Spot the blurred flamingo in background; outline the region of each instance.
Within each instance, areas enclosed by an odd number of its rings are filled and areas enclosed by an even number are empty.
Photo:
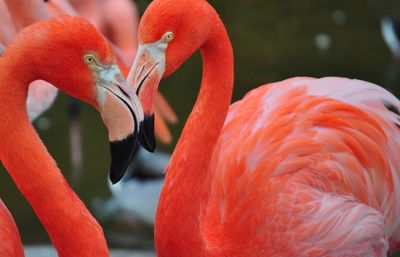
[[[108,130],[112,156],[111,175],[116,176],[124,172],[132,156],[133,150],[138,142],[140,124],[144,119],[140,104],[134,92],[129,86],[114,61],[115,59],[111,46],[101,34],[87,21],[78,17],[64,17],[35,24],[20,32],[8,46],[6,52],[0,60],[0,78],[3,82],[0,88],[0,134],[1,138],[0,157],[3,164],[44,225],[60,257],[109,256],[107,245],[101,228],[66,182],[55,162],[48,152],[29,120],[26,108],[26,100],[29,82],[38,79],[43,79],[57,86],[64,91],[89,103],[98,109]],[[15,224],[6,208],[1,201],[0,206],[0,223],[2,227],[0,231],[0,252],[2,257],[23,257],[22,247]],[[120,154],[122,148],[125,154]],[[132,149],[128,153],[125,149]]]
[[[7,2],[0,0],[0,15],[1,19],[0,28],[0,43],[5,47],[19,30],[37,21],[47,19],[51,16],[45,11],[45,6],[43,1],[37,0],[28,1],[22,0],[7,0]],[[52,105],[57,95],[57,89],[50,84],[42,80],[38,80],[31,83],[29,87],[27,102],[28,113],[30,120],[34,120]]]
[[[6,5],[4,1],[2,0],[0,2],[0,42],[3,47],[10,42],[13,37],[14,37],[16,33],[15,28],[10,16]]]
[[[258,87],[250,92],[241,100],[229,106],[233,87],[233,52],[226,30],[216,11],[205,0],[154,0],[143,15],[139,28],[139,45],[137,57],[127,80],[134,81],[145,113],[151,112],[151,98],[161,79],[170,75],[199,47],[203,61],[203,78],[198,98],[169,163],[158,207],[155,226],[155,241],[158,256],[215,256],[386,256],[388,250],[395,251],[400,243],[400,223],[397,216],[400,211],[400,161],[398,157],[400,150],[400,101],[383,88],[367,82],[334,77],[318,79],[299,77]]]

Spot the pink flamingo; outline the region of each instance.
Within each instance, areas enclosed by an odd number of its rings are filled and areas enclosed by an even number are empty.
[[[300,77],[261,86],[251,91],[241,100],[230,106],[233,84],[233,52],[227,32],[216,11],[205,0],[155,0],[149,5],[140,23],[138,54],[128,80],[134,81],[145,113],[151,113],[152,99],[161,79],[174,72],[196,49],[200,48],[203,61],[203,77],[198,99],[182,133],[167,169],[165,183],[161,193],[155,224],[155,240],[158,256],[190,257],[245,256],[386,256],[388,250],[394,251],[400,243],[400,161],[398,157],[400,150],[400,101],[382,88],[367,82],[334,77],[320,79]]]
[[[20,32],[8,46],[4,55],[0,60],[0,78],[3,82],[0,88],[0,125],[0,159],[22,193],[31,205],[48,232],[51,240],[61,257],[104,257],[109,256],[107,245],[101,228],[77,196],[68,185],[63,176],[29,121],[26,106],[28,84],[37,79],[43,79],[50,82],[69,94],[89,103],[98,109],[108,130],[112,156],[111,177],[119,177],[124,171],[132,156],[133,149],[138,141],[140,123],[144,119],[143,112],[136,96],[126,82],[118,67],[114,62],[115,58],[111,46],[106,40],[88,21],[78,17],[64,17],[38,23]],[[0,252],[2,257],[23,257],[22,247],[15,224],[4,205],[0,202],[0,240]]]

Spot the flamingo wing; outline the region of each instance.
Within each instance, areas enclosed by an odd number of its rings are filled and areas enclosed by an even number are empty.
[[[18,231],[17,227],[10,213],[5,205],[0,198],[0,256],[5,257],[24,257],[24,253],[21,240]]]
[[[340,78],[295,78],[259,87],[248,93],[241,101],[234,103],[231,107],[210,165],[210,195],[201,217],[203,237],[208,249],[227,255],[240,252],[245,256],[345,256],[351,252],[358,256],[385,256],[390,244],[394,246],[398,240],[400,224],[398,220],[400,191],[398,175],[400,164],[395,155],[400,149],[399,113],[400,103],[396,98],[382,88],[367,82]]]

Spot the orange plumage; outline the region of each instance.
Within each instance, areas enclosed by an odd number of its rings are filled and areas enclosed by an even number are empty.
[[[396,213],[400,206],[397,200],[400,188],[394,187],[399,182],[397,172],[400,168],[400,163],[393,154],[399,150],[400,131],[397,126],[399,115],[388,110],[385,103],[400,109],[400,102],[386,91],[368,82],[338,78],[313,79],[309,78],[296,78],[261,87],[252,91],[240,101],[232,105],[210,164],[209,191],[209,201],[204,209],[201,226],[205,241],[224,256],[385,256],[391,242],[395,246],[400,231]],[[240,234],[241,238],[231,236]]]
[[[146,74],[151,63],[159,63],[151,74],[152,80],[146,80],[146,75],[139,76],[135,84],[141,88],[157,88],[160,80],[172,73],[199,47],[203,58],[203,72],[202,83],[198,98],[179,140],[168,167],[165,183],[161,193],[155,226],[155,237],[158,256],[191,257],[232,256],[239,257],[272,256],[371,256],[382,257],[397,249],[400,238],[400,223],[398,219],[400,208],[400,161],[397,157],[400,149],[400,102],[386,90],[367,82],[342,78],[296,78],[261,86],[251,91],[241,100],[229,106],[233,84],[233,56],[230,42],[222,22],[213,8],[205,0],[154,0],[143,15],[139,30],[139,52],[144,54],[137,56],[132,74]],[[165,33],[174,34],[173,41],[164,40]]]

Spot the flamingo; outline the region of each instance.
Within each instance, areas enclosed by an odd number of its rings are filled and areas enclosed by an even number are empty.
[[[230,105],[233,86],[233,52],[227,32],[215,9],[204,0],[154,0],[148,7],[140,21],[138,54],[127,80],[134,83],[146,115],[152,112],[152,99],[161,79],[170,75],[196,50],[200,49],[203,62],[202,82],[197,100],[185,126],[166,170],[166,179],[161,193],[155,221],[155,246],[159,257],[206,257],[233,256],[237,257],[276,256],[386,256],[388,252],[396,250],[400,244],[400,223],[398,218],[400,211],[400,162],[398,155],[400,148],[400,101],[383,88],[365,81],[335,77],[320,78],[298,77],[261,86],[249,92],[242,100]]]
[[[41,0],[6,0],[8,7],[4,1],[0,0],[0,20],[8,18],[8,23],[0,23],[0,27],[4,24],[4,28],[10,30],[12,27],[12,38],[17,30],[40,20],[48,19],[52,16],[57,16],[66,14],[75,16],[79,14],[92,21],[96,26],[113,44],[113,49],[117,55],[121,71],[127,76],[135,54],[137,46],[136,37],[138,21],[136,6],[133,2],[127,0],[105,1],[98,2],[94,1],[72,1],[73,7],[68,0],[49,0],[46,4]],[[153,223],[158,196],[162,184],[163,170],[162,165],[157,165],[160,161],[164,163],[169,155],[157,152],[152,157],[152,161],[148,162],[146,151],[140,147],[130,167],[131,178],[125,180],[116,187],[109,187],[112,194],[111,201],[121,203],[123,207],[129,206],[128,211],[139,214],[141,221]],[[69,116],[70,120],[69,125],[70,152],[72,168],[72,173],[68,180],[73,183],[79,181],[82,169],[82,150],[80,128],[80,102],[70,97],[68,104]],[[27,107],[30,120],[34,121],[53,104],[58,93],[57,88],[43,80],[39,80],[30,84],[27,102]],[[173,140],[166,123],[177,123],[177,118],[174,112],[162,95],[158,93],[154,108],[159,111],[154,115],[155,134],[161,142],[168,144]],[[126,196],[135,191],[136,196],[152,194],[151,201],[146,197],[136,197],[132,199]],[[136,173],[144,172],[151,178],[146,180],[138,179]],[[19,27],[15,27],[12,23],[12,19],[18,21]],[[144,161],[147,167],[151,165],[151,169],[142,169]],[[123,21],[124,26],[118,26]],[[105,209],[103,205],[99,209]],[[5,40],[5,45],[9,42]],[[154,171],[158,173],[154,176]]]
[[[26,108],[26,101],[28,86],[31,81],[38,79],[44,79],[69,94],[91,104],[98,109],[109,132],[112,161],[110,171],[111,177],[119,177],[125,170],[140,136],[147,136],[145,131],[139,132],[140,123],[145,121],[139,101],[127,83],[115,62],[111,46],[103,36],[85,19],[78,17],[63,17],[37,23],[20,32],[8,46],[4,55],[0,60],[0,78],[2,82],[0,89],[0,138],[0,159],[19,189],[31,205],[46,229],[60,257],[104,257],[109,256],[107,245],[101,228],[78,197],[68,185],[59,169],[37,134],[29,120]],[[2,257],[23,257],[21,244],[15,224],[3,203],[0,202],[0,240],[0,252]]]

